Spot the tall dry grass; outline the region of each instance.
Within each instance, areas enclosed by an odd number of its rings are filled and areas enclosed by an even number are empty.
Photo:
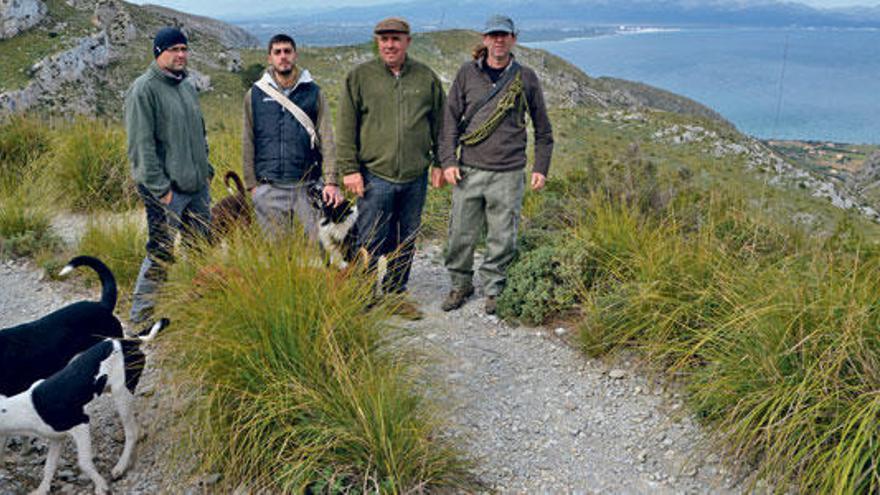
[[[685,381],[689,402],[697,416],[716,429],[728,453],[754,470],[755,478],[770,479],[781,492],[790,488],[809,493],[870,493],[880,489],[877,466],[880,434],[869,426],[880,419],[876,392],[880,386],[880,336],[878,258],[874,248],[835,240],[805,239],[793,230],[766,222],[736,206],[744,203],[720,198],[707,202],[697,228],[671,216],[660,221],[635,215],[632,209],[613,205],[592,211],[574,230],[600,277],[582,295],[584,319],[579,332],[586,352],[596,355],[627,347],[639,350],[656,367]]]
[[[467,465],[458,451],[442,437],[442,419],[420,391],[423,384],[397,334],[383,322],[388,311],[381,305],[372,307],[371,286],[364,276],[349,277],[324,268],[315,249],[295,236],[273,243],[246,232],[227,241],[228,246],[185,255],[174,268],[162,309],[175,321],[167,337],[168,361],[177,383],[195,397],[184,419],[190,449],[198,454],[202,469],[223,473],[228,489],[247,483],[253,488],[288,493],[307,491],[374,491],[391,493],[469,488]]]

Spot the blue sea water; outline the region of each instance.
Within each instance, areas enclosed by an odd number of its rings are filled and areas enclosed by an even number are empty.
[[[716,110],[744,132],[762,138],[814,140],[880,144],[880,34],[878,30],[812,29],[680,29],[526,44],[531,47],[543,48],[570,61],[592,76],[610,76],[642,82],[690,97]]]

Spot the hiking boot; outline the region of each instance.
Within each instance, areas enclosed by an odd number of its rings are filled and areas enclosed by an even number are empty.
[[[423,319],[424,315],[417,305],[407,299],[402,298],[398,301],[393,302],[390,308],[391,313],[404,319],[414,321]]]
[[[465,289],[452,289],[447,296],[441,305],[441,309],[446,312],[460,308],[473,293],[474,289],[471,285]]]
[[[494,315],[496,313],[497,305],[495,296],[487,296],[485,303],[485,310],[486,314],[490,315]]]

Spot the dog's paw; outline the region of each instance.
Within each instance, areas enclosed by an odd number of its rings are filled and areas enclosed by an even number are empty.
[[[111,478],[114,480],[118,480],[124,475],[126,471],[128,466],[125,465],[121,466],[117,464],[111,471]]]
[[[102,483],[95,483],[95,495],[108,495],[109,493],[109,488],[106,483],[102,479]]]

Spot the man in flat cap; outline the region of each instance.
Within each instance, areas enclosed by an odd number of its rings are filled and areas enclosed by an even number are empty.
[[[511,51],[516,42],[516,31],[511,18],[496,15],[489,18],[483,31],[482,46],[474,53],[474,60],[466,63],[460,68],[450,89],[446,104],[440,148],[440,156],[446,182],[453,184],[453,198],[445,263],[451,279],[452,288],[441,307],[445,312],[460,308],[475,290],[472,284],[474,251],[485,223],[486,229],[486,254],[479,270],[485,297],[485,313],[495,314],[497,298],[505,284],[507,267],[515,256],[517,233],[525,182],[527,134],[525,116],[529,116],[534,128],[535,156],[529,183],[533,191],[543,188],[550,165],[553,143],[552,131],[538,77],[533,70],[520,64]]]
[[[210,184],[214,171],[209,162],[204,120],[200,108],[197,91],[187,80],[188,44],[186,36],[177,28],[167,27],[158,31],[153,40],[154,61],[145,72],[132,83],[125,96],[124,113],[128,154],[138,192],[145,206],[148,228],[147,254],[143,262],[134,288],[130,317],[131,323],[139,323],[151,318],[155,294],[166,275],[165,265],[173,261],[173,247],[176,231],[182,232],[184,244],[191,244],[196,237],[209,237],[210,211]]]
[[[388,270],[383,281],[383,292],[403,294],[406,289],[425,200],[429,167],[433,186],[438,186],[442,177],[439,167],[437,146],[442,117],[444,94],[439,78],[431,69],[406,54],[411,41],[409,24],[401,18],[387,18],[376,24],[374,31],[379,57],[359,65],[347,74],[341,94],[337,116],[337,165],[342,175],[345,188],[358,196],[358,217],[359,244],[371,254],[371,265],[379,256],[390,255]],[[422,313],[410,302],[403,298],[396,307],[403,317],[420,318]]]

